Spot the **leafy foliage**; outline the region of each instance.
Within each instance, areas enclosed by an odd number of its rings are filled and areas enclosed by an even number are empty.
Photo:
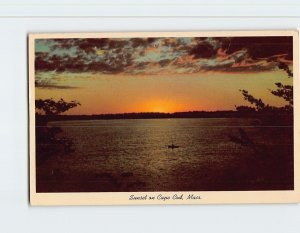
[[[293,172],[294,167],[293,152],[293,86],[289,85],[283,85],[281,82],[275,83],[277,90],[270,90],[270,93],[288,102],[285,106],[281,107],[272,106],[263,102],[264,101],[253,96],[246,90],[240,90],[245,100],[253,106],[236,106],[236,110],[241,113],[246,113],[245,116],[254,116],[253,122],[257,128],[256,130],[240,127],[235,134],[228,135],[230,141],[248,150],[252,150],[252,156],[248,158],[249,163],[246,166],[252,170],[255,171],[256,179],[250,181],[259,186],[259,182],[263,187],[266,183],[271,184],[274,189],[278,189],[278,185],[285,185],[284,189],[292,189],[294,186],[293,179],[294,181]],[[287,74],[288,78],[292,78],[293,74],[287,64],[279,63],[277,68],[284,70]],[[272,140],[276,139],[278,133],[287,141],[269,143],[270,138]]]
[[[258,99],[254,97],[251,94],[250,95],[248,91],[244,90],[239,90],[241,91],[243,96],[245,97],[243,98],[252,104],[255,105],[255,109],[256,111],[260,111],[266,108],[269,105],[267,105],[260,99]]]
[[[51,98],[49,99],[44,99],[46,100],[39,99],[35,101],[36,113],[38,115],[58,115],[69,110],[70,109],[82,104],[76,101],[66,102],[61,98],[60,100],[56,101]]]
[[[256,112],[256,109],[254,107],[244,106],[236,106],[236,110],[239,112],[246,113],[252,113]]]
[[[61,136],[62,130],[60,127],[51,127],[47,126],[49,116],[57,115],[67,111],[81,104],[76,101],[66,102],[61,98],[60,100],[56,101],[52,99],[44,99],[46,100],[39,99],[35,101],[36,113],[36,159],[37,165],[45,161],[53,155],[64,154],[68,153],[72,151],[72,140]]]
[[[293,107],[293,86],[289,85],[282,85],[284,84],[277,82],[279,83],[275,83],[278,89],[276,90],[271,90],[271,93],[274,95],[282,98],[288,102],[290,107]]]
[[[283,85],[282,83],[278,82],[274,84],[278,87],[277,88],[276,90],[270,90],[270,93],[278,97],[283,99],[288,102],[288,104],[282,107],[278,107],[268,105],[270,104],[265,104],[260,98],[256,98],[252,95],[246,90],[239,90],[241,91],[244,98],[244,99],[254,106],[255,111],[260,112],[279,112],[292,111],[293,109],[293,86],[289,85]],[[283,70],[287,73],[288,77],[288,78],[292,78],[293,74],[287,64],[283,63],[279,62],[281,63],[278,63],[278,68]],[[236,110],[239,111],[244,110],[248,107],[246,106],[236,106]]]

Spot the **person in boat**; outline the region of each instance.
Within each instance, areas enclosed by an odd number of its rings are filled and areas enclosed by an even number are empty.
[[[177,146],[172,143],[171,145],[168,145],[168,148],[175,149],[175,148],[179,148],[179,146]]]

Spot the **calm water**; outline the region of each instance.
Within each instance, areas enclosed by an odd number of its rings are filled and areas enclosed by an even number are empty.
[[[291,127],[257,127],[255,119],[240,119],[145,119],[111,120],[69,121],[51,122],[49,126],[59,126],[62,130],[61,135],[72,140],[74,150],[67,154],[57,154],[36,168],[41,177],[39,182],[42,191],[142,191],[211,190],[260,189],[281,188],[288,188],[291,184],[291,162],[284,159],[292,156],[292,143],[291,138],[286,136],[286,131]],[[264,146],[257,149],[252,147],[240,145],[229,140],[230,135],[239,135],[238,128],[242,128],[253,141]],[[172,143],[180,147],[173,150],[167,147]],[[278,161],[274,161],[274,153],[269,151],[278,151]],[[271,175],[279,171],[279,175]],[[267,151],[264,155],[261,151]]]

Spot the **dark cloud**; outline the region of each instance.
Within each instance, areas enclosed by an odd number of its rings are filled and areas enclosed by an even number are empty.
[[[130,41],[133,48],[136,48],[140,46],[142,47],[146,47],[151,45],[157,40],[159,39],[157,38],[131,38]]]
[[[271,57],[275,55],[283,54],[287,55],[286,59],[293,60],[293,37],[283,36],[271,37],[265,36],[267,37],[239,37],[225,38],[220,40],[222,43],[222,48],[227,50],[229,54],[242,49],[247,49],[249,56],[254,59]]]
[[[193,39],[197,42],[192,46],[190,46],[187,48],[189,52],[189,54],[194,56],[194,58],[212,58],[216,56],[217,54],[218,49],[222,46],[221,41],[216,38],[212,37],[197,37]]]
[[[232,73],[244,72],[249,73],[261,72],[275,69],[277,67],[276,63],[271,63],[267,65],[262,65],[254,63],[250,63],[246,66],[240,66],[236,65],[236,66],[233,65],[237,63],[231,62],[233,63],[224,63],[226,64],[221,63],[214,66],[204,65],[201,68],[202,71],[211,71],[216,72],[216,71]]]
[[[136,63],[135,66],[136,69],[144,69],[148,66],[147,65],[151,64],[151,62],[138,62],[140,63]]]
[[[102,48],[109,45],[110,40],[106,38],[88,38],[86,39],[54,39],[51,41],[55,42],[51,45],[51,49],[53,50],[58,49],[65,49],[76,48],[82,50],[86,53],[94,52],[95,48]]]
[[[194,58],[210,58],[216,56],[217,52],[213,45],[208,42],[202,42],[200,43],[199,43],[190,50],[189,54],[194,56]]]
[[[62,72],[66,71],[71,72],[92,72],[115,73],[123,72],[126,67],[132,64],[132,56],[131,51],[125,47],[129,44],[129,40],[115,40],[102,38],[100,39],[58,39],[52,40],[50,47],[51,51],[47,53],[43,52],[36,52],[35,67],[36,71],[53,71]],[[103,56],[97,55],[97,52],[102,49],[103,51]],[[64,51],[63,56],[62,51]]]
[[[170,63],[171,60],[169,59],[165,59],[158,61],[158,64],[162,67],[163,67]]]
[[[216,56],[218,49],[222,48],[229,55],[237,51],[243,50],[247,50],[248,54],[252,59],[267,58],[273,57],[275,55],[286,54],[286,59],[291,60],[293,59],[293,37],[283,36],[271,37],[266,36],[267,37],[220,37],[212,38],[209,40],[202,38],[198,38],[198,43],[190,50],[190,54],[197,58],[210,58]]]
[[[44,53],[40,52],[37,52],[39,53],[35,53],[35,70],[38,71],[46,71],[53,70],[52,65],[52,64],[48,62],[48,53],[42,52]]]
[[[85,71],[86,69],[86,65],[81,57],[77,56],[77,57],[64,56],[52,55],[46,55],[43,53],[41,54],[37,53],[36,56],[35,63],[35,67],[36,71],[55,71],[60,72],[67,71],[74,72]]]
[[[63,85],[59,85],[48,82],[42,82],[36,81],[35,83],[35,87],[39,88],[52,89],[77,89],[78,87]]]
[[[268,37],[220,37],[178,38],[133,38],[125,39],[119,38],[115,39],[103,38],[79,39],[39,39],[36,43],[44,43],[40,50],[36,49],[35,60],[35,68],[36,72],[42,71],[67,72],[81,73],[82,72],[98,72],[107,74],[130,73],[146,73],[160,72],[161,68],[174,73],[178,69],[183,72],[199,72],[212,71],[235,72],[257,72],[275,69],[279,63],[290,64],[293,58],[293,37]]]

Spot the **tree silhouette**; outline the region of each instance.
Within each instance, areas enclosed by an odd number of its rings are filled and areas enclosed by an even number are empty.
[[[278,87],[277,88],[276,90],[269,90],[271,94],[283,99],[289,103],[282,107],[280,107],[270,106],[269,104],[265,104],[260,98],[256,98],[252,95],[246,90],[240,90],[245,100],[249,102],[250,104],[254,105],[254,110],[257,112],[291,112],[293,109],[293,86],[289,85],[283,85],[282,83],[278,82],[274,84]],[[288,77],[288,78],[292,78],[293,74],[287,64],[280,62],[277,64],[278,68],[283,70],[287,73]],[[247,106],[236,106],[236,110],[239,111],[244,110],[250,108]]]
[[[36,159],[37,165],[45,161],[52,156],[56,154],[67,153],[71,152],[73,144],[71,140],[65,137],[59,136],[62,131],[61,127],[51,127],[47,125],[49,117],[53,116],[58,115],[71,109],[81,104],[76,101],[66,102],[61,98],[60,100],[56,101],[52,99],[44,99],[46,100],[39,99],[35,101],[36,115]]]
[[[245,113],[254,118],[255,127],[258,126],[255,130],[239,128],[237,130],[234,134],[228,136],[230,141],[246,149],[246,151],[252,151],[251,156],[247,157],[247,168],[250,172],[255,171],[253,174],[253,178],[246,179],[245,182],[255,183],[256,187],[265,187],[265,185],[269,185],[273,189],[292,189],[293,187],[294,174],[293,145],[293,86],[289,85],[285,85],[280,82],[274,84],[278,88],[274,90],[269,90],[271,94],[280,98],[286,101],[286,105],[280,107],[272,106],[263,102],[263,100],[252,95],[246,90],[240,90],[245,100],[249,102],[252,106],[236,106],[236,110],[241,113]],[[292,78],[293,74],[287,64],[282,63],[278,63],[278,68],[284,70],[287,74],[288,78]],[[281,144],[275,141],[278,134],[285,140]]]
[[[46,100],[39,99],[35,101],[36,113],[38,115],[58,115],[69,110],[70,109],[82,104],[76,101],[66,102],[61,98],[60,100],[56,101],[51,98],[49,99],[44,99]]]

